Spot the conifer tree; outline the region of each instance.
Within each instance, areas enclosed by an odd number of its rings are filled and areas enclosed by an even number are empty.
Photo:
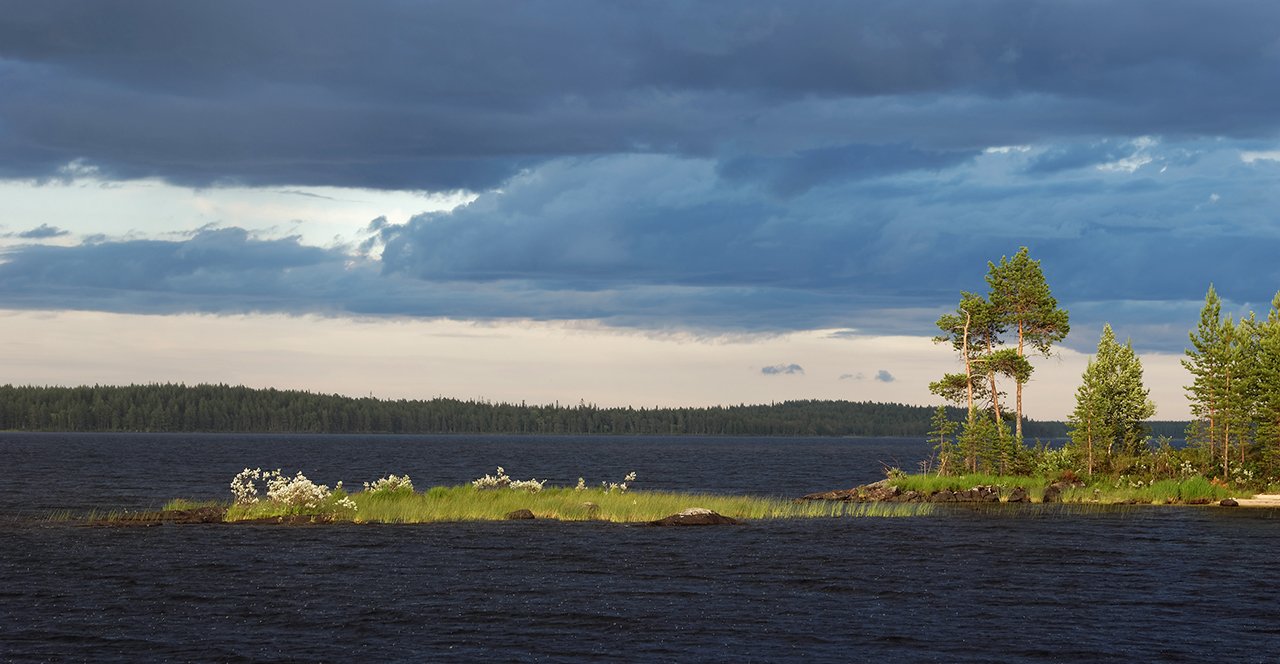
[[[990,403],[994,412],[999,413],[999,396],[993,374],[985,360],[988,350],[997,343],[1001,328],[992,308],[985,298],[975,293],[962,292],[961,301],[955,313],[945,314],[938,319],[937,324],[942,333],[933,339],[937,343],[948,343],[959,353],[964,366],[964,373],[948,373],[928,387],[932,392],[950,401],[967,406],[967,416],[961,441],[966,467],[973,471],[977,469],[980,444],[977,437],[979,428],[975,426],[980,403]]]
[[[930,440],[934,442],[934,450],[938,460],[937,472],[938,476],[947,475],[952,470],[957,452],[957,446],[951,439],[957,428],[957,424],[949,419],[946,406],[938,406],[931,420],[931,429],[928,435]]]
[[[1280,292],[1276,292],[1267,318],[1257,326],[1257,405],[1258,439],[1262,447],[1263,458],[1270,471],[1275,472],[1280,466]]]
[[[1227,441],[1230,431],[1224,412],[1227,406],[1234,360],[1231,339],[1235,327],[1230,319],[1223,320],[1221,314],[1221,301],[1214,287],[1210,285],[1197,329],[1190,333],[1191,348],[1187,349],[1182,364],[1192,375],[1192,385],[1185,388],[1191,403],[1191,412],[1196,421],[1188,430],[1188,439],[1206,446],[1210,460],[1216,459],[1220,444],[1223,451],[1224,474],[1227,473],[1228,456]]]
[[[1089,363],[1077,392],[1077,404],[1069,420],[1070,434],[1074,444],[1082,448],[1088,460],[1088,471],[1092,474],[1098,455],[1108,460],[1117,450],[1131,456],[1147,452],[1147,433],[1144,421],[1155,414],[1155,406],[1143,384],[1141,363],[1128,341],[1123,346],[1116,341],[1112,327],[1108,323],[1103,330],[1096,354]]]
[[[1094,453],[1096,445],[1112,437],[1109,432],[1103,431],[1104,409],[1101,399],[1103,388],[1101,371],[1094,358],[1090,358],[1080,384],[1076,392],[1076,406],[1068,419],[1069,433],[1072,442],[1085,457],[1087,474],[1092,475],[1095,467]]]
[[[989,262],[986,280],[990,290],[990,302],[1004,323],[1017,332],[1017,358],[1025,358],[1027,345],[1043,355],[1048,355],[1053,344],[1063,340],[1069,332],[1068,312],[1059,307],[1046,282],[1038,260],[1031,260],[1024,245],[1012,258],[1002,257],[999,265]],[[1016,380],[1016,407],[1015,436],[1022,440],[1023,402],[1023,387],[1030,377],[1030,366],[1028,362],[1023,369],[1008,375]]]

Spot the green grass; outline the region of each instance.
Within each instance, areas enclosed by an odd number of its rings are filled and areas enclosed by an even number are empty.
[[[222,501],[206,500],[200,501],[196,501],[180,498],[169,500],[161,509],[164,511],[184,511],[212,507],[225,507],[226,503]]]
[[[1044,477],[979,474],[970,474],[955,476],[942,476],[914,474],[890,480],[891,484],[905,491],[910,490],[925,493],[931,493],[943,490],[958,491],[968,490],[976,486],[994,486],[1007,490],[1017,486],[1025,487],[1029,492],[1034,488],[1042,488],[1052,482]]]
[[[360,492],[348,496],[358,505],[355,511],[323,507],[310,513],[330,514],[334,521],[397,523],[417,523],[503,520],[509,512],[528,508],[537,518],[567,521],[596,521],[630,523],[654,521],[693,507],[709,509],[725,516],[742,520],[868,516],[887,517],[923,514],[931,512],[931,506],[916,504],[879,504],[814,501],[795,502],[788,500],[748,496],[638,491],[608,493],[598,490],[576,491],[570,488],[549,488],[537,493],[508,490],[481,490],[466,486],[434,487],[426,492],[385,496]],[[302,515],[309,513],[265,502],[249,506],[233,506],[226,515],[227,521]]]
[[[1068,503],[1110,503],[1132,502],[1144,504],[1186,503],[1197,500],[1217,501],[1229,497],[1252,495],[1252,491],[1227,489],[1213,484],[1201,475],[1182,480],[1165,479],[1147,482],[1138,480],[1098,477],[1084,486],[1069,486],[1061,491],[1058,501]],[[1041,476],[1011,476],[980,474],[969,474],[957,476],[909,475],[891,480],[892,484],[904,490],[912,490],[928,494],[942,490],[960,491],[983,485],[1000,487],[1002,495],[1017,486],[1027,490],[1033,501],[1042,501],[1045,490],[1054,480]]]

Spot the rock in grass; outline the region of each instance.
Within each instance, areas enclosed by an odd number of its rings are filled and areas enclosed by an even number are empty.
[[[1030,503],[1030,498],[1027,491],[1024,487],[1018,486],[1013,489],[1007,498],[1007,503]]]
[[[530,520],[535,519],[535,516],[530,509],[519,509],[514,511],[510,512],[505,515],[505,519],[510,520]]]
[[[703,508],[691,508],[665,518],[650,522],[650,525],[659,526],[691,526],[714,525],[735,525],[741,523],[736,520],[719,514],[711,510]]]
[[[1219,504],[1220,506],[1229,507],[1235,507],[1239,505],[1237,501],[1231,498],[1227,498],[1220,501]]]

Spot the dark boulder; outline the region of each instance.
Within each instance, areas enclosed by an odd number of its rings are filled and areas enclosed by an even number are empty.
[[[809,494],[803,496],[798,500],[805,501],[821,500],[826,501],[857,501],[861,498],[858,488],[835,490]]]
[[[1042,502],[1047,503],[1055,503],[1061,501],[1061,494],[1062,490],[1060,485],[1056,483],[1046,486],[1042,499]]]
[[[1219,504],[1220,506],[1229,507],[1235,507],[1239,505],[1237,501],[1231,498],[1227,498],[1220,501]]]
[[[956,494],[949,490],[944,489],[934,493],[929,497],[929,501],[937,503],[952,502],[956,502]]]
[[[741,522],[707,509],[699,508],[689,508],[677,514],[648,523],[655,526],[693,526],[716,525],[736,525]]]
[[[519,509],[508,513],[505,515],[505,519],[510,520],[530,520],[535,519],[535,516],[530,509]]]
[[[1030,503],[1030,498],[1026,488],[1018,486],[1014,488],[1010,493],[1006,500],[1010,503]]]

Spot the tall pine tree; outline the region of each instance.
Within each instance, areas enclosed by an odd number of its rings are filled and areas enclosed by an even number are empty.
[[[1067,310],[1059,308],[1056,299],[1052,296],[1038,261],[1029,259],[1028,247],[1023,246],[1012,258],[1002,257],[999,265],[989,262],[986,280],[990,290],[990,301],[1003,323],[1017,332],[1017,357],[1024,360],[1028,346],[1043,355],[1048,355],[1053,344],[1062,341],[1070,331]],[[1023,402],[1023,387],[1030,377],[1030,364],[1025,362],[1016,370],[1007,374],[1016,381],[1016,407],[1015,436],[1022,440]]]
[[[1267,318],[1258,325],[1257,332],[1258,342],[1256,359],[1257,371],[1257,398],[1258,441],[1261,445],[1263,458],[1269,472],[1275,474],[1280,468],[1280,291],[1273,299]]]

